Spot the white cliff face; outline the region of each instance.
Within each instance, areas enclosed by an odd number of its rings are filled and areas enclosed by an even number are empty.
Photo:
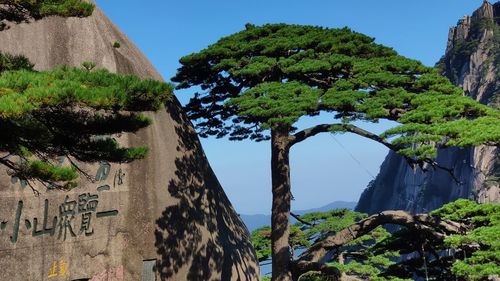
[[[442,166],[451,169],[452,173],[439,169],[423,172],[419,169],[414,170],[397,154],[390,152],[386,158],[377,177],[362,194],[356,210],[364,212],[373,213],[390,209],[401,209],[413,212],[423,212],[432,210],[459,198],[472,198],[481,202],[500,202],[499,174],[500,166],[498,148],[481,146],[467,149],[451,148],[440,150],[436,161]],[[471,16],[466,16],[460,20],[457,26],[450,29],[446,54],[438,64],[443,70],[445,75],[464,89],[464,93],[485,104],[498,108],[500,97],[500,28],[499,24],[500,10],[500,2],[493,5],[486,2]]]

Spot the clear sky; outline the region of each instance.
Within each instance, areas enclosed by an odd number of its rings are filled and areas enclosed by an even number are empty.
[[[463,15],[470,14],[481,5],[482,0],[310,0],[185,0],[181,1],[163,0],[97,0],[98,4],[119,28],[129,36],[151,61],[167,81],[175,74],[180,57],[200,50],[215,42],[220,38],[243,29],[245,24],[286,23],[339,27],[347,26],[354,30],[376,38],[376,42],[392,47],[402,55],[420,60],[427,65],[433,65],[444,54],[449,28],[455,25]],[[356,201],[367,184],[378,171],[387,151],[383,145],[351,135],[340,136],[322,135],[311,139],[292,148],[291,155],[293,194],[295,198],[292,209],[307,209],[321,206],[337,200]],[[270,213],[271,206],[270,155],[270,143],[234,142],[215,139],[202,139],[203,146],[211,165],[230,199],[238,212],[247,214]],[[189,99],[191,91],[177,92],[177,96],[183,104]],[[391,125],[386,123],[368,126],[372,130],[381,132]],[[305,125],[315,120],[304,120],[301,125]]]

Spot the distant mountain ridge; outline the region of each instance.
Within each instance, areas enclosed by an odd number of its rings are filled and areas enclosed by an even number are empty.
[[[271,224],[271,215],[259,214],[252,215],[240,214],[240,217],[250,232],[260,227]],[[324,212],[335,209],[344,209],[342,208],[350,209],[354,209],[357,203],[356,202],[338,201],[333,202],[318,208],[303,210],[293,211],[293,213],[299,215],[303,215],[308,213],[319,212]],[[293,218],[292,221],[296,221]]]

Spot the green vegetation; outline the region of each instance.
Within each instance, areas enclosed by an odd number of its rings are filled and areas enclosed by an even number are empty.
[[[345,210],[336,210],[328,212],[307,214],[299,218],[304,221],[293,224],[301,233],[294,235],[304,237],[309,243],[293,244],[293,235],[290,244],[296,249],[306,249],[332,234],[337,234],[349,227],[353,229],[354,240],[341,244],[330,250],[330,260],[327,264],[345,274],[365,280],[384,281],[410,281],[417,277],[429,280],[488,280],[489,276],[500,275],[500,204],[479,204],[469,200],[460,199],[431,213],[431,217],[435,222],[444,221],[457,227],[455,232],[450,229],[445,231],[438,229],[444,226],[436,223],[430,231],[425,229],[425,222],[414,228],[411,224],[397,228],[390,232],[382,227],[391,224],[390,220],[374,224],[372,229],[364,234],[357,234],[351,226],[360,222],[370,223],[372,221],[366,215]],[[252,242],[261,261],[270,259],[270,227],[265,227],[252,232]],[[300,280],[326,281],[335,279],[314,271],[303,275]],[[443,236],[434,234],[443,233]]]
[[[94,5],[85,1],[79,0],[0,0],[0,30],[1,30],[7,27],[6,22],[8,21],[17,23],[26,22],[32,19],[38,20],[44,17],[56,15],[58,16],[71,17],[85,17],[91,15],[94,9]]]
[[[418,61],[399,56],[393,49],[374,43],[374,39],[346,28],[338,29],[280,24],[257,26],[248,24],[245,30],[221,39],[204,50],[181,58],[181,66],[172,81],[179,83],[177,89],[201,86],[202,91],[194,96],[186,107],[187,113],[195,122],[201,136],[228,137],[232,140],[252,139],[256,141],[271,140],[272,155],[271,160],[273,191],[273,223],[272,227],[273,281],[291,280],[289,234],[288,225],[291,195],[289,153],[292,146],[320,133],[353,133],[378,142],[404,155],[410,164],[422,166],[426,163],[438,167],[432,158],[436,155],[436,147],[455,146],[467,146],[479,144],[498,144],[500,140],[500,112],[462,95],[463,91],[441,75],[437,69],[426,67]],[[379,136],[359,126],[360,122],[377,122],[382,119],[395,121],[401,124]],[[321,124],[301,130],[295,125],[301,117],[330,114],[332,123]]]
[[[113,43],[113,47],[118,49],[118,48],[122,47],[121,46],[120,42],[116,41]]]
[[[270,226],[266,226],[255,230],[251,232],[251,240],[254,248],[256,252],[258,261],[260,262],[265,261],[270,259],[271,255],[270,239],[271,235],[271,228]]]
[[[96,67],[96,63],[91,61],[86,61],[82,63],[82,67],[88,71],[90,71]]]
[[[169,98],[172,90],[168,84],[151,80],[142,80],[134,76],[113,74],[105,70],[87,71],[69,67],[61,67],[54,70],[38,72],[24,70],[5,72],[0,77],[0,117],[5,118],[20,118],[54,107],[71,107],[78,106],[83,108],[90,107],[99,110],[112,110],[117,113],[122,110],[129,111],[141,111],[158,110],[163,103]],[[142,123],[143,119],[139,119]]]
[[[112,135],[124,132],[134,132],[149,125],[152,121],[140,112],[147,111],[156,111],[171,98],[172,88],[169,84],[151,80],[141,80],[134,76],[113,74],[105,70],[90,71],[67,67],[61,67],[54,70],[39,72],[28,70],[7,71],[0,75],[0,141],[0,151],[7,152],[6,156],[0,158],[0,163],[11,169],[13,176],[26,180],[37,180],[48,185],[55,185],[64,188],[73,187],[79,171],[74,160],[71,167],[60,167],[52,160],[59,156],[66,156],[70,159],[85,162],[107,161],[116,162],[127,162],[142,158],[147,154],[147,147],[121,147]],[[21,158],[17,162],[10,158]]]
[[[0,151],[5,154],[0,157],[0,163],[10,169],[11,176],[24,180],[37,192],[31,181],[38,181],[47,187],[68,189],[76,186],[76,180],[80,174],[90,177],[79,167],[77,163],[102,161],[119,162],[127,162],[146,157],[148,147],[122,147],[116,138],[118,133],[135,132],[151,124],[151,120],[141,112],[159,110],[171,97],[173,88],[168,84],[151,80],[141,80],[134,76],[113,74],[105,70],[93,70],[97,64],[93,62],[82,62],[83,70],[65,66],[49,71],[36,72],[27,58],[0,53],[0,143]],[[85,1],[77,0],[0,0],[0,30],[6,27],[6,21],[18,23],[53,15],[68,17],[85,17],[92,14],[94,5]],[[65,156],[72,164],[68,167],[60,166],[56,159],[60,156]]]
[[[14,70],[19,70],[23,69],[28,70],[32,70],[34,65],[26,58],[24,56],[16,55],[16,56],[8,54],[4,54],[0,53],[0,74],[5,71]]]
[[[446,246],[456,250],[463,258],[453,263],[451,270],[455,275],[466,280],[484,280],[491,275],[496,275],[500,276],[500,204],[479,204],[472,201],[464,200],[459,200],[454,203],[449,204],[440,209],[433,212],[433,214],[443,218],[463,223],[467,226],[467,233],[451,235],[444,240]]]
[[[310,246],[312,241],[322,239],[327,234],[331,232],[337,232],[351,225],[355,222],[367,217],[367,215],[351,211],[347,209],[339,209],[326,212],[310,213],[299,217],[302,220],[290,226],[290,245],[293,252],[296,252]],[[255,230],[251,234],[253,244],[259,261],[265,261],[271,259],[271,229],[268,225]]]

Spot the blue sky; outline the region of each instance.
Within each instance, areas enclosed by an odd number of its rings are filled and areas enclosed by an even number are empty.
[[[402,55],[420,60],[427,65],[433,65],[444,54],[449,28],[455,25],[463,15],[470,14],[481,5],[482,0],[421,0],[417,1],[375,0],[231,0],[186,0],[182,1],[160,0],[97,0],[98,4],[117,26],[130,37],[151,61],[167,81],[175,74],[180,57],[201,50],[222,37],[241,30],[245,24],[286,23],[341,27],[347,26],[354,30],[376,38],[376,42],[392,47]],[[382,145],[351,135],[333,136],[321,135],[299,144],[291,150],[292,182],[294,198],[293,209],[307,209],[321,206],[337,200],[356,201],[367,184],[378,171],[387,151]],[[234,142],[215,139],[202,139],[202,143],[209,160],[228,196],[238,212],[247,214],[270,213],[271,206],[270,155],[270,143]],[[380,133],[392,124],[382,123],[366,127]],[[189,99],[191,91],[177,92],[178,98],[184,103]],[[313,120],[302,120],[301,125],[314,124]]]

